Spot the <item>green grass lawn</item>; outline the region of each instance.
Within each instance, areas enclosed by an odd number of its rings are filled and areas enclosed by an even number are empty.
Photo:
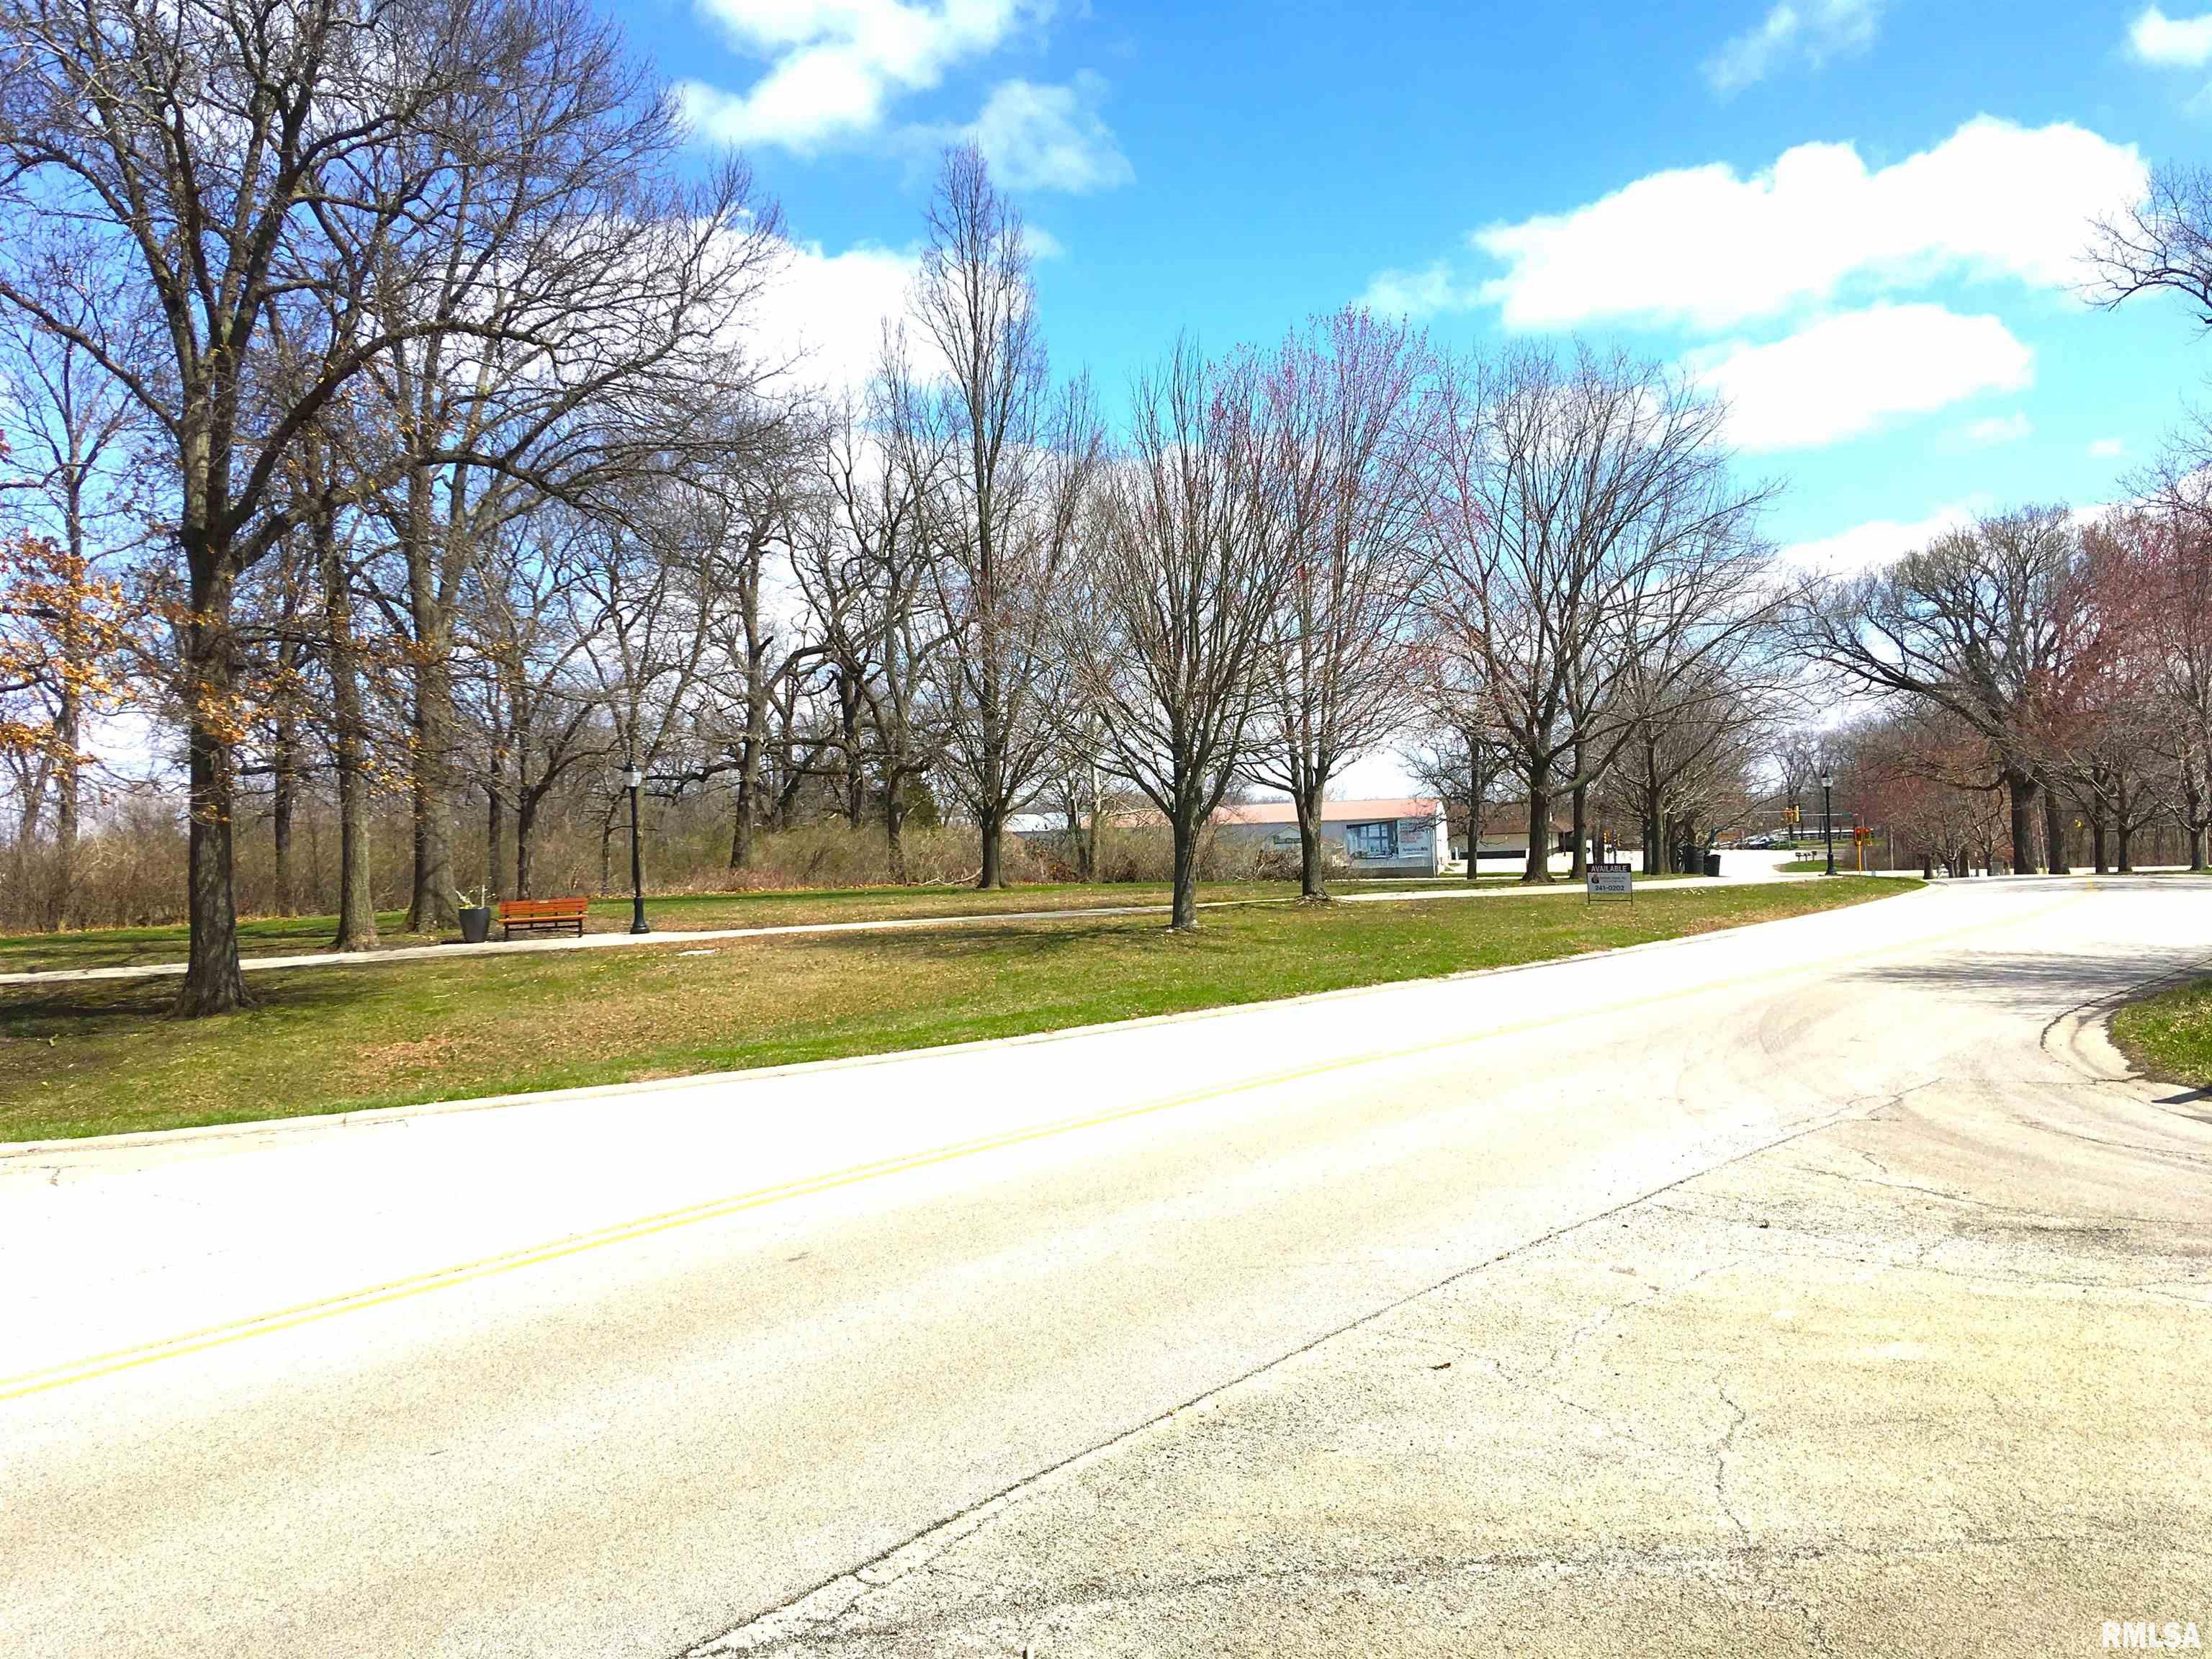
[[[809,923],[1167,904],[1170,895],[1166,884],[1036,884],[983,892],[970,887],[891,887],[654,896],[647,899],[648,919],[656,931],[683,932]],[[0,936],[0,973],[181,963],[187,954],[187,930],[175,926]],[[337,929],[334,915],[246,919],[240,923],[240,951],[246,957],[312,953],[327,948]],[[1293,883],[1257,882],[1202,886],[1200,902],[1286,902],[1297,896]],[[589,933],[626,933],[632,919],[629,897],[592,899],[586,923]],[[1332,884],[1331,890],[1343,893],[1413,887],[1465,888],[1465,878],[1448,877],[1428,881],[1346,880]],[[401,933],[404,912],[380,913],[380,942],[385,948],[423,945],[432,939]],[[1514,886],[1514,877],[1485,874],[1483,887]]]
[[[186,1022],[166,1015],[175,982],[160,979],[0,989],[0,1140],[36,1139],[319,1113],[793,1062],[994,1037],[1576,954],[1831,908],[1904,890],[1899,881],[1844,880],[1786,886],[1692,887],[1650,893],[1633,906],[1590,907],[1570,898],[1317,907],[1280,905],[1209,912],[1197,934],[1172,936],[1151,918],[1102,918],[908,933],[818,935],[728,943],[691,956],[672,948],[435,960],[253,976],[254,1007],[221,1019]]]
[[[2201,978],[2167,989],[2119,1009],[2111,1022],[2112,1040],[2133,1062],[2157,1077],[2200,1088],[2212,1088],[2212,978]]]

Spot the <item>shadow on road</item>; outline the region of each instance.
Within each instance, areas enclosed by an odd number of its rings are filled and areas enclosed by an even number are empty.
[[[2172,948],[2100,954],[1968,951],[1945,959],[1871,966],[1840,976],[1838,988],[1856,983],[1925,988],[1933,991],[2014,1009],[2041,1009],[2055,1014],[2092,999],[2124,991],[2179,973],[2212,969],[2212,955],[2194,948]]]

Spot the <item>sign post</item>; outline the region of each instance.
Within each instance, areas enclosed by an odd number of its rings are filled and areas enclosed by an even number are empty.
[[[1586,866],[1586,904],[1601,898],[1622,898],[1633,904],[1633,868],[1626,862],[1614,863],[1591,863]]]

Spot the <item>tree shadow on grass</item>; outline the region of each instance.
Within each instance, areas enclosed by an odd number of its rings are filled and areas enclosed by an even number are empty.
[[[1211,945],[1233,945],[1237,937],[1225,929],[1175,933],[1156,917],[1124,917],[1020,925],[962,926],[878,933],[798,936],[810,947],[846,957],[872,957],[905,966],[933,965],[988,957],[1000,959],[1009,969],[1036,966],[1109,944],[1127,946],[1152,945],[1197,954]]]
[[[179,1019],[173,1013],[179,981],[168,976],[137,981],[81,981],[33,987],[0,988],[0,1036],[38,1040],[58,1035],[96,1035],[173,1020],[179,1030],[219,1030],[229,1015],[199,1022]],[[269,1010],[337,1010],[355,1006],[375,994],[385,982],[379,971],[335,968],[248,976],[249,1013]]]

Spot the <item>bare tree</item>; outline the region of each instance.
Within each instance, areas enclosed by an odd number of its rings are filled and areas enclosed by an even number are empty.
[[[156,7],[114,0],[9,0],[0,7],[0,149],[9,221],[23,227],[0,262],[0,301],[81,349],[135,398],[167,451],[162,491],[183,572],[175,604],[179,687],[189,757],[191,947],[179,1010],[206,1015],[240,1004],[233,874],[236,750],[249,725],[233,609],[243,577],[316,514],[355,508],[404,477],[460,465],[543,473],[519,459],[542,430],[606,431],[629,424],[619,392],[641,364],[668,363],[726,326],[730,276],[774,222],[755,212],[734,168],[684,195],[617,175],[675,150],[671,117],[655,89],[616,73],[614,98],[589,109],[605,28],[573,0],[181,0]],[[396,471],[356,472],[337,497],[286,487],[287,467],[311,428],[375,371],[416,364],[427,342],[473,341],[457,368],[528,362],[533,398],[500,405],[500,425],[472,417],[395,447]],[[54,302],[35,276],[60,234],[88,240],[146,295],[145,306],[87,318]],[[520,226],[489,264],[472,255]],[[623,146],[622,121],[659,141]],[[417,922],[451,901],[444,892],[417,905]],[[559,185],[592,170],[598,187]],[[465,293],[440,278],[468,270]]]
[[[120,621],[122,562],[146,538],[145,516],[132,477],[143,416],[129,392],[76,339],[48,331],[19,311],[0,312],[0,433],[10,447],[12,476],[0,497],[0,520],[46,541],[52,599],[43,606],[44,667],[22,687],[43,694],[52,738],[36,748],[37,781],[27,784],[22,842],[35,828],[46,791],[52,790],[53,856],[46,878],[46,926],[64,926],[81,819],[84,751],[100,690],[119,691],[124,679],[112,659],[115,638],[101,623],[103,611]],[[44,250],[37,281],[50,306],[81,331],[109,311],[128,308],[131,300],[85,239],[57,235]]]
[[[1286,792],[1293,802],[1300,833],[1302,896],[1325,899],[1321,848],[1322,805],[1332,778],[1403,725],[1416,702],[1413,668],[1414,600],[1429,511],[1431,454],[1423,425],[1425,349],[1410,331],[1347,309],[1291,336],[1258,370],[1263,391],[1264,463],[1278,472],[1292,555],[1278,595],[1277,647],[1266,659],[1265,738],[1250,768],[1256,781]]]
[[[616,27],[578,0],[544,0],[518,10],[498,75],[474,105],[480,146],[447,164],[437,217],[417,222],[374,272],[373,304],[395,343],[378,358],[376,380],[405,449],[406,474],[386,499],[412,640],[416,866],[407,927],[428,932],[453,922],[453,838],[456,791],[453,665],[457,612],[477,550],[544,500],[601,498],[622,475],[670,464],[672,453],[723,442],[764,369],[737,349],[737,332],[775,252],[778,220],[741,163],[727,164],[695,187],[672,183],[683,134],[673,107],[624,49]],[[388,165],[413,164],[403,150]]]
[[[480,71],[482,6],[393,0],[367,15],[337,0],[185,0],[156,8],[110,0],[11,0],[0,12],[0,138],[10,222],[22,228],[0,270],[0,300],[76,346],[130,391],[169,445],[176,544],[185,578],[179,626],[189,763],[191,948],[178,1007],[189,1015],[222,1012],[243,1002],[233,898],[234,752],[243,726],[233,682],[232,599],[240,579],[293,526],[271,497],[283,458],[301,431],[390,342],[329,330],[313,371],[274,397],[256,362],[273,317],[327,281],[307,204],[344,194],[342,180],[401,134],[432,125],[434,111]],[[149,295],[150,310],[87,318],[58,307],[33,280],[45,235],[64,228],[127,268]]]
[[[1945,709],[1975,729],[1992,745],[2009,802],[2012,867],[2023,874],[2037,868],[2035,810],[2041,803],[2051,868],[2065,869],[2063,805],[2050,786],[2049,765],[2075,678],[2116,641],[2100,634],[2078,532],[2063,507],[2045,507],[1995,515],[1943,537],[1887,568],[1821,589],[1796,610],[1794,625],[1807,652],[1865,690],[1916,697]]]
[[[1731,665],[1714,664],[1690,675],[1664,676],[1656,670],[1631,675],[1622,694],[1627,738],[1604,781],[1603,792],[1611,805],[1638,825],[1646,872],[1662,872],[1672,867],[1672,850],[1698,844],[1698,830],[1723,830],[1747,813],[1753,803],[1752,780],[1762,758],[1778,714],[1771,684],[1757,677],[1731,672]]]
[[[1053,612],[1067,583],[1071,538],[1102,442],[1085,387],[1054,396],[1019,212],[992,186],[981,152],[971,145],[947,150],[927,215],[929,238],[912,301],[913,317],[949,379],[941,395],[945,431],[955,453],[931,500],[932,569],[950,641],[951,719],[945,752],[950,774],[981,834],[981,888],[1004,886],[1000,845],[1006,820],[1034,792],[1052,747]]]
[[[2164,292],[2177,295],[2189,306],[2201,327],[2212,330],[2212,169],[2169,165],[2154,170],[2142,198],[2099,218],[2093,225],[2087,254],[2094,273],[2088,287],[2089,296],[2111,307],[2144,293]]]
[[[1217,369],[1186,339],[1164,367],[1139,381],[1130,424],[1131,453],[1112,468],[1087,551],[1083,601],[1072,616],[1066,646],[1087,699],[1098,713],[1107,766],[1139,790],[1168,822],[1173,842],[1172,928],[1194,928],[1196,855],[1201,833],[1249,754],[1263,686],[1262,657],[1273,643],[1277,595],[1295,557],[1279,472],[1266,464],[1255,368],[1248,359]]]
[[[907,370],[902,343],[891,337],[866,411],[848,406],[831,425],[823,459],[828,488],[827,507],[800,573],[824,653],[839,663],[865,722],[866,762],[879,793],[890,877],[899,884],[908,879],[902,830],[912,790],[941,762],[946,737],[946,634],[935,605],[932,548],[927,532],[932,501],[954,459],[946,435]]]
[[[1577,869],[1581,866],[1586,793],[1626,738],[1614,706],[1622,679],[1649,655],[1654,635],[1704,629],[1707,607],[1728,586],[1718,579],[1751,544],[1751,532],[1772,487],[1737,483],[1721,432],[1725,410],[1688,382],[1650,366],[1580,349],[1565,364],[1547,351],[1518,351],[1492,370],[1456,369],[1442,376],[1434,429],[1441,476],[1427,600],[1434,636],[1481,686],[1528,793],[1529,830],[1525,882],[1547,882],[1552,801],[1563,787],[1575,798]]]

